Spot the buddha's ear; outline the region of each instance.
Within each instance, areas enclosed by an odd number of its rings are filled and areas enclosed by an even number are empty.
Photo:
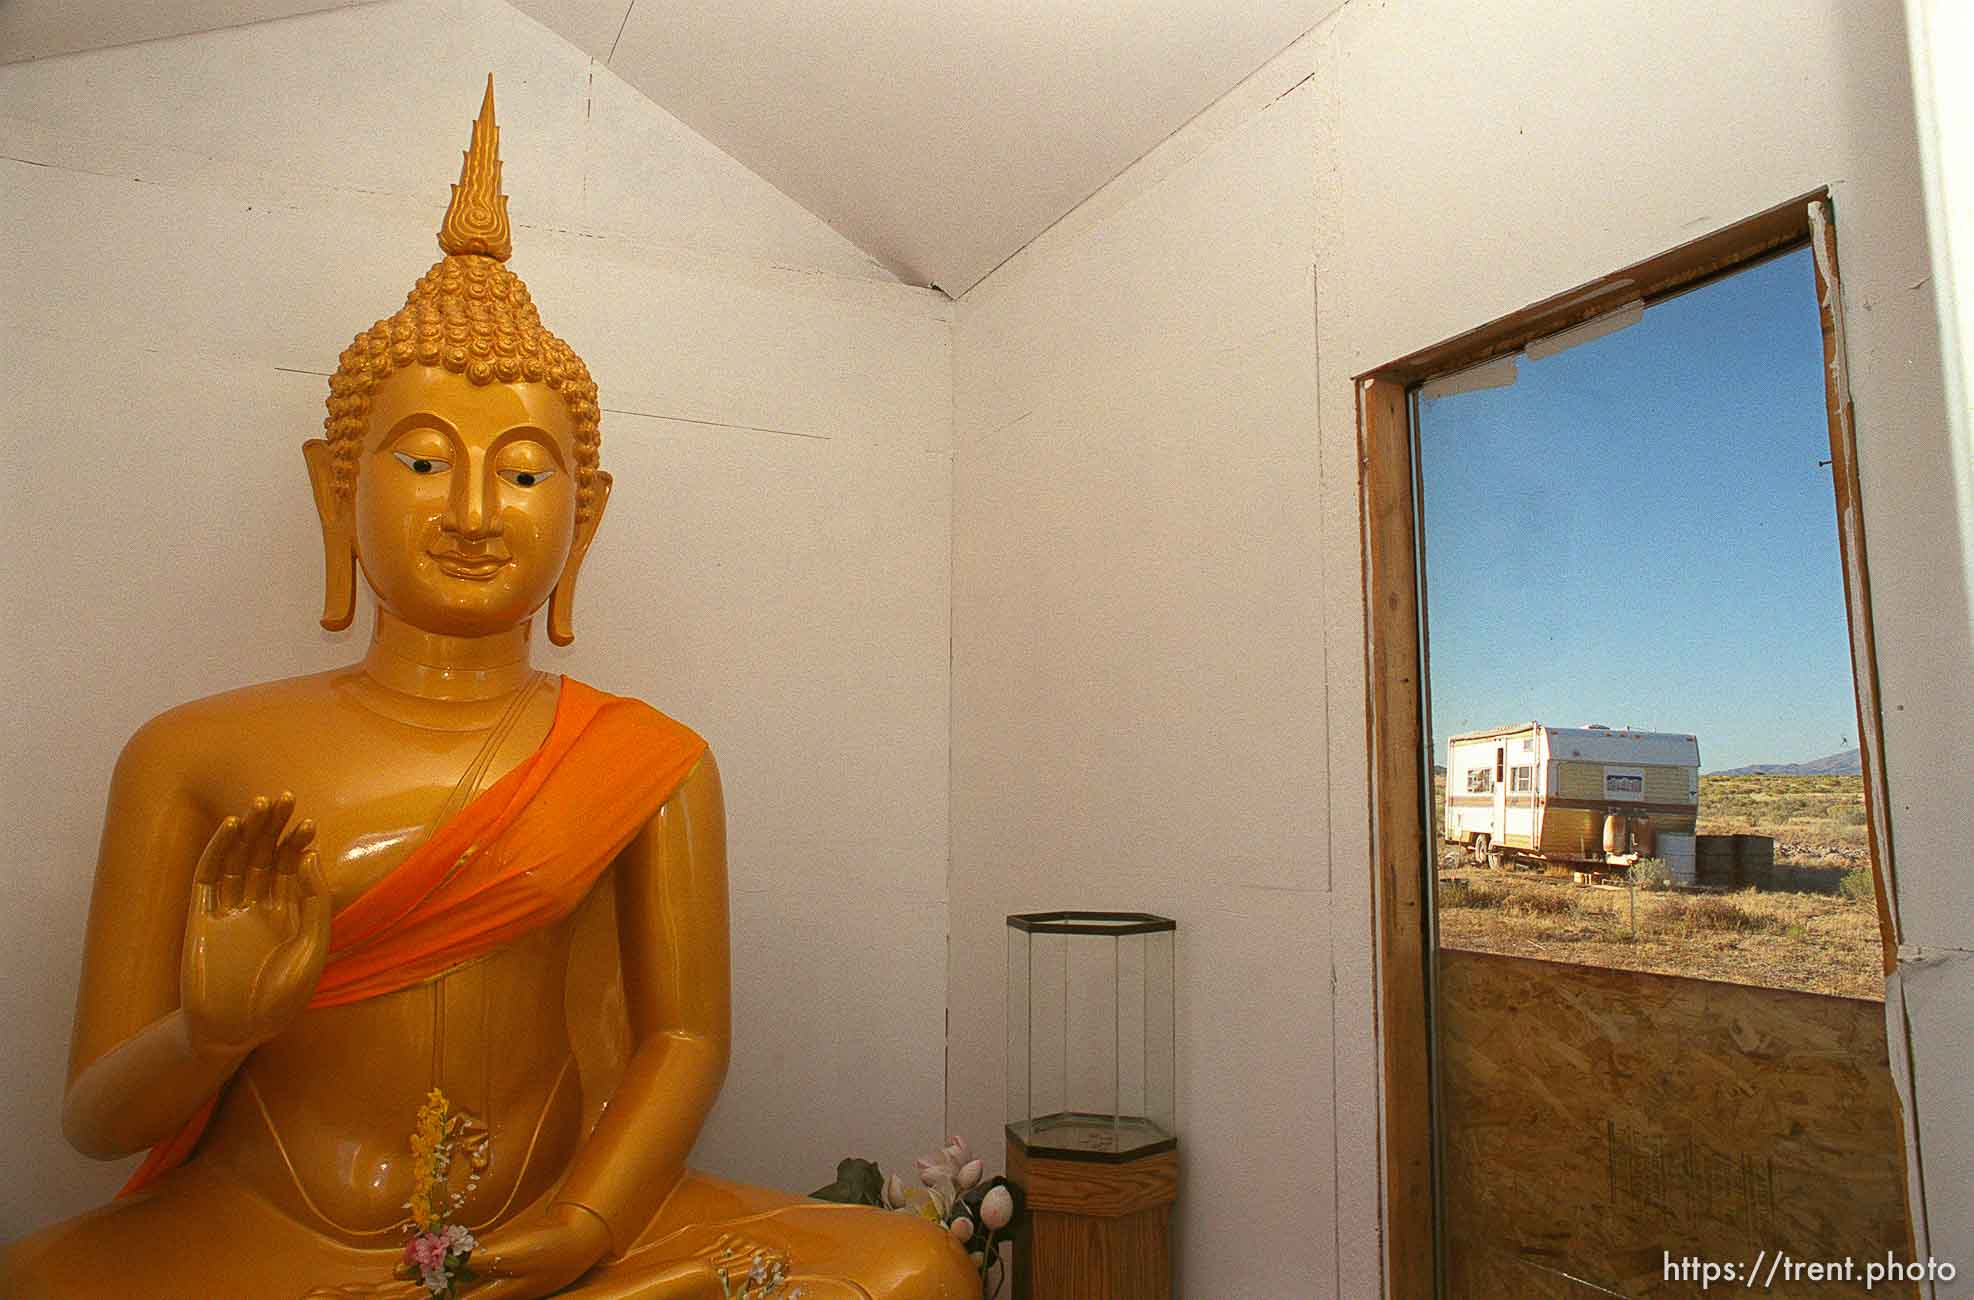
[[[612,485],[611,475],[599,470],[592,477],[593,496],[587,517],[578,523],[571,550],[563,571],[551,595],[548,608],[548,636],[553,645],[564,646],[571,644],[574,638],[572,609],[579,570],[602,519]]]
[[[352,625],[355,610],[357,557],[350,495],[336,492],[333,449],[327,439],[315,438],[304,441],[303,449],[322,532],[325,573],[324,601],[321,624],[326,630],[339,631]]]

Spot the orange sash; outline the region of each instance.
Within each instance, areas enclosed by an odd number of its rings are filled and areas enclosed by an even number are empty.
[[[637,701],[608,695],[564,677],[549,735],[540,748],[443,824],[401,864],[351,902],[331,922],[330,951],[309,1008],[349,1004],[415,986],[573,912],[598,876],[676,790],[707,748],[693,731]],[[154,1149],[118,1195],[140,1191],[189,1157],[218,1100],[215,1096],[172,1138]]]

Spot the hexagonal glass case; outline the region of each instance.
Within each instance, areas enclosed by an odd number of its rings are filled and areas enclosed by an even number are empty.
[[[1175,921],[1146,913],[1062,911],[1011,915],[1007,919],[1007,1135],[1032,1156],[1118,1163],[1175,1148]]]

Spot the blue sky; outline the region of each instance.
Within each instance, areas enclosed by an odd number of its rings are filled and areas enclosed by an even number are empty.
[[[1812,759],[1855,746],[1856,721],[1830,468],[1818,315],[1808,250],[1801,249],[1649,308],[1636,324],[1538,362],[1522,357],[1514,385],[1421,401],[1420,420],[1432,721],[1438,763],[1451,733],[1530,719],[1571,726],[1594,722],[1697,734],[1703,770]]]

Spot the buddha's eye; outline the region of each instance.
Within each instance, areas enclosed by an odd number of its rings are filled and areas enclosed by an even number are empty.
[[[521,469],[517,468],[506,468],[498,471],[501,478],[510,483],[523,488],[536,486],[553,476],[555,472],[552,468]]]
[[[432,457],[421,457],[400,451],[393,451],[393,456],[415,474],[424,475],[442,473],[450,469],[450,462],[445,460]]]

